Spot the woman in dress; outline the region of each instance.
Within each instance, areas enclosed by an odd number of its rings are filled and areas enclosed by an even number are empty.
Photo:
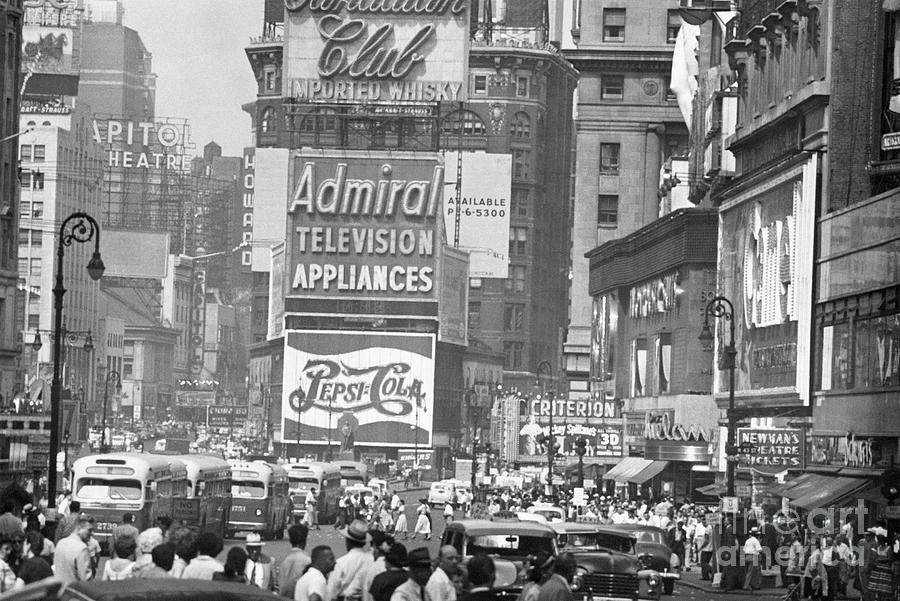
[[[402,534],[404,539],[408,539],[408,528],[405,504],[401,499],[398,506],[396,520],[394,527],[394,533],[395,539],[399,539],[400,534]]]
[[[418,515],[412,538],[414,540],[419,533],[423,534],[425,540],[430,540],[431,536],[430,507],[425,499],[420,499],[420,504],[417,509],[417,515]]]
[[[893,578],[892,563],[894,559],[893,550],[887,539],[887,531],[879,527],[876,535],[877,545],[875,552],[874,562],[868,582],[868,591],[876,601],[893,599]]]

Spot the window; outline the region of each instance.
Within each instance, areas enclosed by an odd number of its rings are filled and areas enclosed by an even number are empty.
[[[32,145],[22,145],[20,151],[20,159],[24,161],[30,161],[32,158]]]
[[[511,195],[511,214],[512,214],[522,217],[527,217],[530,209],[529,189],[513,188]]]
[[[275,109],[272,107],[268,107],[263,110],[261,121],[261,133],[274,133],[275,129]]]
[[[524,330],[525,308],[525,304],[506,304],[504,310],[504,330],[510,332],[516,332]]]
[[[529,77],[525,76],[519,76],[516,80],[516,97],[529,97],[529,87],[530,81]]]
[[[624,97],[624,76],[620,75],[608,75],[602,77],[601,88],[601,99],[606,100],[622,100]]]
[[[29,173],[30,177],[29,188],[37,190],[44,190],[44,172],[36,171]]]
[[[486,127],[484,123],[476,113],[466,110],[458,110],[449,114],[443,119],[442,126],[442,133],[446,135],[486,135]]]
[[[617,143],[601,143],[601,159],[600,170],[602,174],[618,174],[619,168],[620,145]]]
[[[884,316],[857,319],[852,322],[844,322],[824,327],[818,352],[821,353],[821,390],[875,389],[900,386],[900,362],[896,358],[900,342],[900,313]]]
[[[678,10],[668,10],[667,21],[666,39],[667,43],[672,44],[676,43],[677,36],[680,29],[682,20]],[[714,29],[717,23],[713,23]]]
[[[657,340],[657,353],[658,393],[666,393],[670,392],[671,365],[672,345],[671,333],[661,333]]]
[[[29,230],[20,229],[18,233],[18,245],[29,245]]]
[[[31,245],[35,247],[42,247],[42,232],[39,230],[32,230],[31,235]]]
[[[475,75],[474,78],[473,90],[474,94],[487,94],[487,75]]]
[[[608,195],[602,194],[598,196],[598,216],[597,221],[598,225],[616,225],[618,220],[618,195]]]
[[[647,341],[643,338],[639,338],[632,341],[632,397],[645,396],[647,392],[645,387],[646,383],[647,351]]]
[[[28,314],[27,329],[32,330],[36,330],[40,328],[40,314]]]
[[[675,92],[671,88],[671,82],[668,78],[666,81],[665,96],[665,102],[673,102],[678,101]]]
[[[510,124],[510,136],[517,138],[530,138],[530,118],[527,113],[521,111],[516,113]]]
[[[43,201],[34,201],[32,204],[32,217],[36,219],[42,218],[43,214]]]
[[[472,301],[468,303],[468,327],[473,330],[481,330],[481,302]]]
[[[510,227],[509,234],[509,256],[525,256],[527,253],[527,249],[528,229],[524,227]]]
[[[603,10],[603,42],[625,42],[625,28],[626,10],[619,8],[608,8]]]
[[[42,266],[42,260],[40,257],[30,258],[30,275],[37,277],[41,276]]]
[[[483,278],[481,278],[474,277],[469,279],[469,285],[470,289],[481,289],[483,284],[482,279]]]
[[[513,150],[513,178],[521,180],[526,180],[530,179],[531,151],[527,150]]]
[[[23,275],[27,275],[28,271],[28,259],[24,257],[19,257],[17,263],[17,270],[19,274]]]
[[[33,160],[36,162],[43,162],[45,159],[46,149],[45,145],[34,145],[33,150]]]
[[[520,265],[510,265],[509,268],[508,277],[505,281],[505,287],[507,291],[518,292],[524,292],[526,287],[526,266]]]
[[[522,358],[524,343],[516,341],[506,341],[503,343],[504,351],[504,369],[509,370],[517,371],[522,369]]]
[[[274,91],[275,87],[276,74],[274,70],[267,70],[264,74],[264,83],[266,91]]]

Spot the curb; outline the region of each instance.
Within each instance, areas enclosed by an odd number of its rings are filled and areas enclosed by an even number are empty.
[[[683,579],[681,579],[676,586],[684,586],[711,594],[720,595],[734,595],[751,596],[764,595],[768,596],[775,595],[783,595],[784,591],[781,589],[760,589],[753,591],[752,590],[738,589],[727,591],[721,588],[715,588],[711,586],[705,586],[698,583]]]

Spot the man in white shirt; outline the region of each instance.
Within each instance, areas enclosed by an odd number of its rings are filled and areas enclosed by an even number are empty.
[[[362,577],[362,597],[363,601],[375,601],[370,590],[375,577],[386,570],[385,557],[394,542],[392,537],[381,531],[376,531],[370,532],[370,544],[374,560]]]
[[[263,543],[259,534],[255,533],[248,533],[246,539],[246,550],[248,557],[245,567],[245,576],[248,583],[264,590],[276,590],[273,574],[273,563],[271,557],[262,553]]]
[[[696,561],[700,562],[700,553],[707,531],[706,522],[705,517],[700,520],[695,521],[693,528],[693,555]]]
[[[440,548],[438,560],[438,568],[434,570],[427,583],[426,588],[427,601],[457,601],[456,591],[451,578],[456,575],[459,569],[460,556],[455,547],[451,545],[445,545]]]
[[[197,545],[198,555],[192,559],[184,569],[180,578],[187,579],[198,579],[211,580],[214,573],[224,571],[224,566],[214,558],[223,550],[223,545],[221,540],[215,533],[209,532],[204,532],[197,537]]]
[[[372,555],[364,550],[367,543],[368,535],[366,522],[355,518],[348,526],[340,531],[345,539],[347,553],[341,557],[337,559],[334,569],[328,577],[328,601],[350,601],[362,598],[362,576],[374,561]]]
[[[293,594],[293,600],[298,601],[328,601],[328,591],[327,578],[336,565],[334,555],[330,547],[322,545],[315,547],[312,551],[310,567],[297,582]]]
[[[430,579],[432,572],[432,567],[429,552],[426,547],[421,547],[408,552],[408,562],[410,575],[409,579],[397,587],[391,596],[390,601],[430,601],[426,592],[426,586]]]
[[[313,487],[308,492],[305,499],[306,517],[307,524],[310,529],[319,529],[317,513],[317,490]]]
[[[95,521],[89,516],[81,515],[75,523],[75,531],[58,541],[54,558],[53,569],[57,578],[67,583],[90,580],[92,576],[92,567],[87,542],[92,536]]]
[[[761,580],[760,555],[762,550],[762,546],[758,538],[759,532],[758,527],[752,527],[748,536],[743,546],[743,552],[746,569],[747,570],[744,585],[744,589],[757,590],[761,587]]]

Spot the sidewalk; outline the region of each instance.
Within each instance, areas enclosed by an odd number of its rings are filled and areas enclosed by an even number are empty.
[[[721,595],[736,595],[776,597],[786,594],[786,589],[777,587],[773,588],[762,588],[755,591],[747,590],[735,590],[727,591],[718,587],[713,587],[711,581],[705,581],[701,580],[701,573],[699,567],[693,566],[690,572],[682,571],[680,580],[676,583],[676,587],[682,586],[699,590],[712,594]],[[780,585],[780,575],[777,580]]]

